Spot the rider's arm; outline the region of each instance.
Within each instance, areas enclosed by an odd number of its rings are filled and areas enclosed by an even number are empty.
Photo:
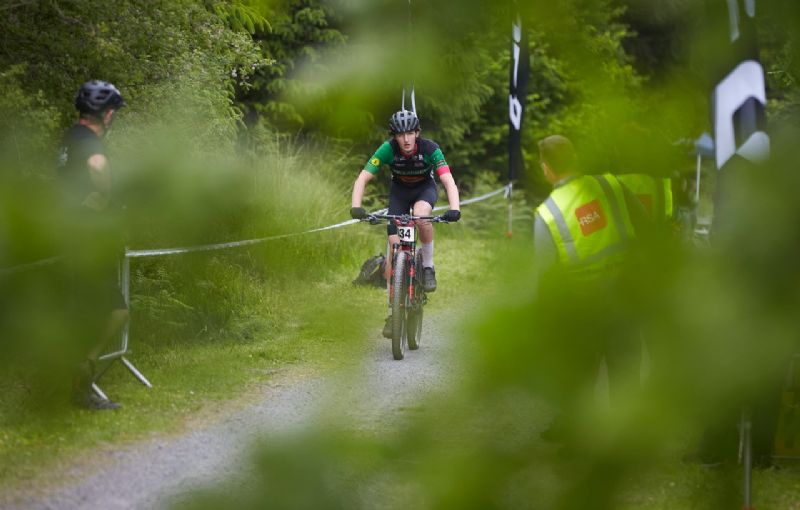
[[[351,207],[361,207],[362,200],[366,184],[373,178],[373,174],[366,170],[362,170],[355,181],[353,187],[351,203]]]
[[[449,204],[449,209],[454,210],[460,210],[460,203],[459,192],[453,177],[449,171],[438,176],[445,189]]]
[[[89,171],[90,181],[94,190],[84,199],[83,205],[97,211],[104,211],[108,206],[110,201],[111,189],[111,176],[108,161],[105,155],[101,154],[94,154],[88,158],[87,163]]]
[[[392,159],[393,153],[391,146],[388,142],[384,142],[367,162],[354,183],[351,203],[352,207],[361,207],[362,200],[366,184],[370,181],[384,163],[388,163]]]
[[[435,169],[436,173],[445,189],[449,204],[449,209],[454,210],[460,210],[460,204],[459,193],[450,169],[439,146],[434,144],[433,151],[429,157],[431,162]]]

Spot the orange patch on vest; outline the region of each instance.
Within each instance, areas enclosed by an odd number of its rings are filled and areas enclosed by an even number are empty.
[[[652,217],[653,213],[653,194],[638,194],[637,197],[642,204],[644,208],[648,215],[648,216]]]
[[[594,200],[575,209],[575,214],[580,226],[583,235],[587,236],[606,227],[607,223],[606,217],[600,204],[599,200]]]

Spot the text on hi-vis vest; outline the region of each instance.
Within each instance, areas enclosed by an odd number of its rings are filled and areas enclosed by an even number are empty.
[[[603,229],[607,224],[606,217],[600,204],[599,200],[594,200],[575,209],[575,214],[580,226],[582,234],[586,236]]]

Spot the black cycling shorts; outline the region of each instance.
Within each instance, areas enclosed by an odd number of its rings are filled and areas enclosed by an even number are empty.
[[[435,206],[438,196],[438,190],[435,182],[432,178],[423,180],[418,184],[413,186],[409,186],[392,181],[390,189],[389,198],[388,214],[395,215],[408,214],[410,210],[416,202],[423,201],[428,202],[432,207]],[[397,229],[396,225],[391,220],[387,226],[388,235],[397,235]]]

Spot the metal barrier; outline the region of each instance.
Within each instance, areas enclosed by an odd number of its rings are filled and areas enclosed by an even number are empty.
[[[130,259],[136,258],[164,256],[198,252],[220,250],[254,245],[273,240],[283,239],[342,227],[359,222],[357,220],[350,220],[333,225],[312,229],[306,231],[247,240],[224,243],[175,248],[147,250],[126,250],[121,266],[120,277],[120,285],[126,304],[130,309]],[[120,336],[119,350],[102,355],[99,359],[103,361],[119,358],[126,368],[143,384],[152,389],[152,385],[142,372],[135,367],[124,355],[128,353],[129,337],[129,327],[130,321],[127,321]],[[94,384],[93,389],[99,396],[104,397],[101,389]]]

